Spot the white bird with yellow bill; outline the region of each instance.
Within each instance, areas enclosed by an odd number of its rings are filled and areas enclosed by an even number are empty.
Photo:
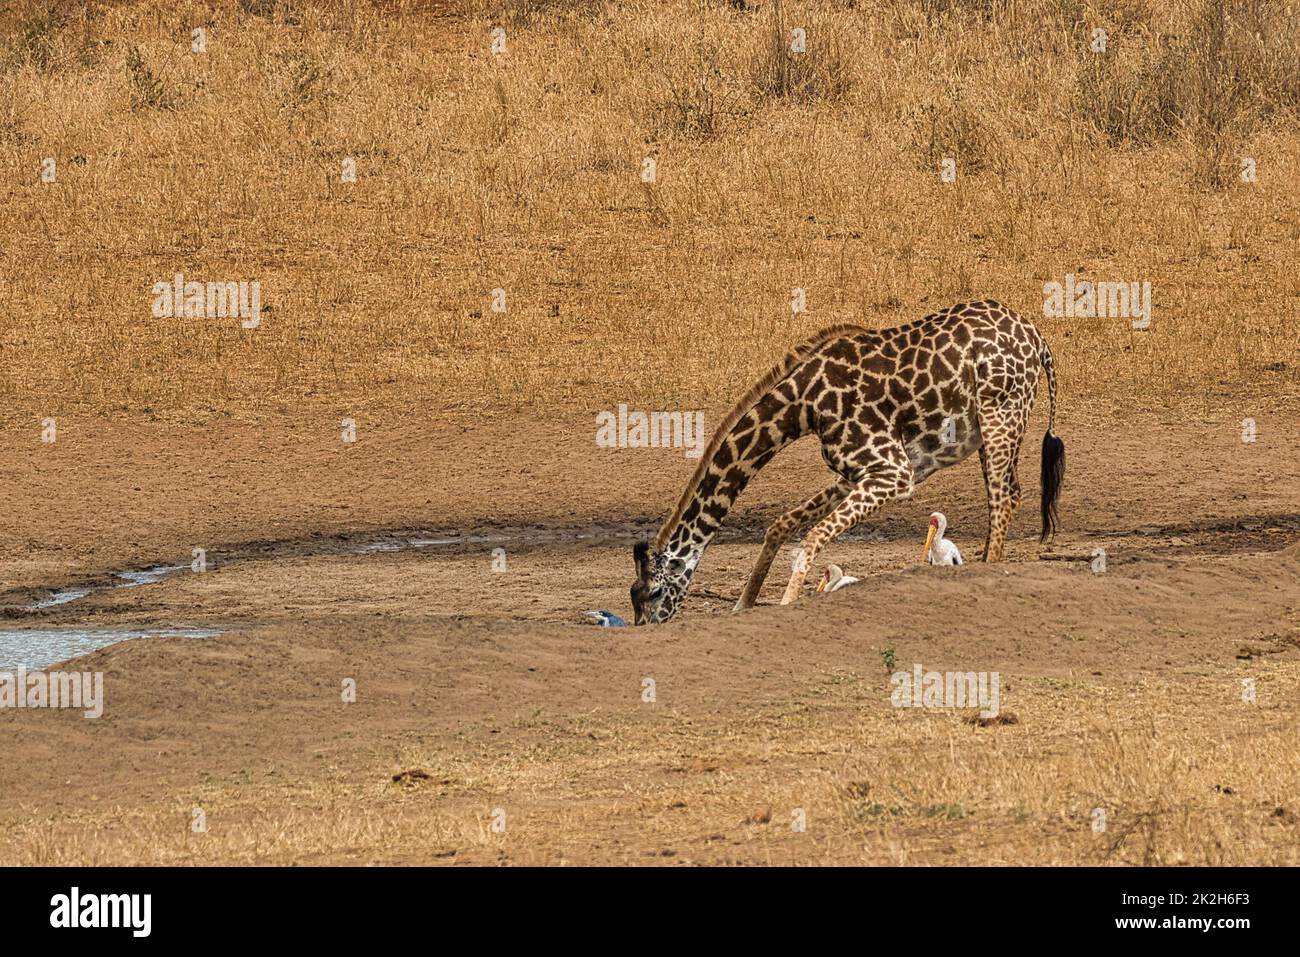
[[[928,534],[921,559],[932,565],[962,565],[962,558],[956,545],[943,537],[948,523],[942,512],[933,512],[930,517]]]
[[[858,583],[859,579],[852,576],[845,575],[841,567],[835,564],[828,564],[819,583],[816,588],[817,593],[833,592],[845,587]]]

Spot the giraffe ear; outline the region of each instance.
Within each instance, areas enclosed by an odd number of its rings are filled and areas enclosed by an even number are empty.
[[[642,580],[648,580],[649,576],[649,543],[645,541],[641,541],[634,545],[633,553],[637,571],[638,578]]]

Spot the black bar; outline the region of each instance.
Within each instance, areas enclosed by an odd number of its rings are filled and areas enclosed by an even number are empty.
[[[676,947],[686,926],[697,928],[688,939],[766,942],[773,929],[817,937],[848,932],[863,943],[908,945],[943,939],[950,946],[1041,931],[1062,944],[1095,940],[1186,941],[1195,937],[1228,947],[1287,932],[1294,922],[1296,873],[1290,869],[1176,868],[1146,869],[1104,868],[697,869],[687,868],[606,869],[358,868],[8,868],[0,871],[7,941],[112,938],[130,945],[147,941],[245,944],[255,939],[285,939],[301,945],[314,943],[406,947],[423,943],[450,945],[458,931],[498,938],[520,934],[537,941],[600,935],[609,943],[645,938]],[[51,920],[67,919],[74,886],[86,919],[101,911],[101,895],[149,895],[148,936],[143,937],[143,896],[138,910],[126,910],[121,897],[109,902],[108,915],[117,906],[123,926],[114,928],[54,927]]]

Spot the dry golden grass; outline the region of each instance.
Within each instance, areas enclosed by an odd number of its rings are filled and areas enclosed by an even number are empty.
[[[1077,864],[1220,865],[1300,863],[1293,837],[1300,766],[1293,708],[1300,672],[1293,661],[1242,668],[1258,680],[1258,705],[1241,704],[1238,677],[1222,669],[1117,682],[1094,678],[1020,677],[1005,683],[1003,706],[1019,723],[976,729],[958,713],[894,710],[882,703],[889,685],[882,674],[827,673],[786,700],[719,717],[685,717],[666,710],[638,719],[598,713],[517,722],[500,743],[375,744],[390,760],[365,772],[323,768],[313,781],[284,780],[273,767],[250,768],[243,780],[204,783],[171,802],[148,807],[84,806],[73,814],[37,810],[0,821],[0,854],[17,864],[393,863],[522,863]],[[401,785],[391,776],[404,768],[426,770],[430,777]],[[207,833],[190,831],[192,808],[207,813]],[[505,832],[491,829],[496,808],[505,810]],[[805,811],[806,830],[792,828],[795,808]],[[1105,828],[1093,830],[1097,808],[1105,810]]]
[[[119,5],[23,0],[0,13],[0,173],[7,185],[0,293],[0,398],[9,414],[55,414],[75,408],[180,416],[289,409],[305,404],[420,403],[437,410],[706,405],[733,397],[796,338],[834,320],[890,325],[967,296],[995,296],[1040,319],[1043,284],[1070,273],[1099,280],[1150,281],[1155,309],[1152,329],[1135,334],[1124,320],[1046,320],[1068,402],[1212,405],[1221,391],[1294,394],[1300,281],[1300,201],[1294,187],[1300,156],[1300,28],[1281,0],[807,2],[761,2],[475,3],[143,2]],[[255,331],[223,319],[153,319],[150,286],[179,272],[201,280],[259,279],[269,312]],[[791,54],[773,41],[776,26],[807,31],[807,53]],[[958,181],[941,182],[937,162],[957,158]],[[1258,182],[1240,182],[1241,157],[1256,159]],[[1108,30],[1108,53],[1089,51],[1094,27]],[[807,289],[808,312],[791,314],[792,288]],[[207,53],[190,52],[192,28],[207,29]],[[40,181],[43,158],[57,160],[57,183]],[[357,183],[340,182],[344,159],[357,161]],[[493,26],[505,29],[506,53],[492,54]],[[492,289],[506,289],[506,312],[491,311]],[[645,158],[657,161],[656,182],[641,182]]]

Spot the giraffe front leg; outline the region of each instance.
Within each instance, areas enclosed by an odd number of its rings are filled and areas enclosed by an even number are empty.
[[[767,530],[762,551],[754,566],[743,593],[734,610],[740,610],[752,607],[756,600],[774,559],[791,534],[802,525],[810,521],[820,521],[845,495],[847,490],[842,483],[836,483],[798,507],[782,515]]]
[[[875,466],[866,478],[856,484],[838,505],[810,531],[796,554],[794,569],[780,604],[790,604],[800,596],[809,570],[818,553],[837,536],[860,522],[891,500],[910,496],[913,485],[911,468],[904,452],[900,447],[888,460]]]
[[[793,572],[780,603],[786,605],[791,603],[800,597],[812,559],[820,549],[821,545],[815,542],[812,532],[796,550],[793,562]]]

